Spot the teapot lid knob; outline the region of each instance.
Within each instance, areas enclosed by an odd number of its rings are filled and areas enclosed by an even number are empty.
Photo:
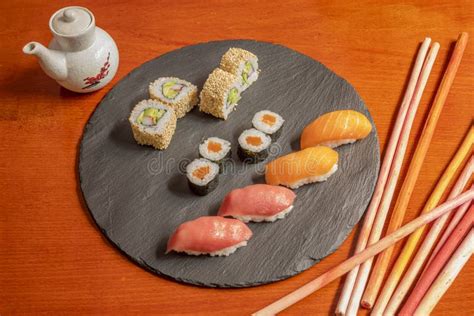
[[[76,16],[76,15],[73,9],[67,9],[63,11],[63,16],[65,21],[67,22],[71,22],[75,20]]]
[[[74,6],[70,6],[59,10],[51,17],[50,22],[50,27],[53,33],[64,36],[72,36],[79,35],[83,33],[89,29],[95,26],[95,20],[93,14],[87,9],[82,7]]]

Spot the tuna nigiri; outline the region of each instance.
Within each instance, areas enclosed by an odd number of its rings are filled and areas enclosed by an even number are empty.
[[[350,110],[341,110],[324,114],[305,127],[301,136],[300,144],[302,149],[318,145],[324,145],[333,148],[345,144],[351,143],[364,138],[371,132],[372,126],[369,120],[362,114],[356,111]]]
[[[251,230],[242,222],[238,220],[226,218],[218,216],[204,216],[181,224],[169,239],[166,253],[173,251],[186,253],[190,255],[198,255],[207,254],[211,256],[227,256],[235,252],[237,248],[242,247],[247,245],[247,241],[251,238],[252,234]]]
[[[324,181],[328,179],[338,169],[338,153],[329,147],[323,146],[315,146],[277,158],[266,165],[265,175],[266,183],[272,185],[283,185],[295,189],[305,184]]]
[[[255,184],[242,188],[233,190],[225,197],[223,202],[218,211],[218,216],[230,216],[245,222],[253,221],[256,222],[267,221],[272,222],[278,219],[284,218],[286,214],[290,212],[293,207],[293,202],[296,196],[294,192],[288,189],[283,187],[264,184]]]

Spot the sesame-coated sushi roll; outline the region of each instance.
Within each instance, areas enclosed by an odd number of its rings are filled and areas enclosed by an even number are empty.
[[[258,79],[259,72],[258,65],[258,60],[257,56],[250,52],[246,50],[238,48],[230,48],[223,56],[220,63],[220,68],[235,75],[239,78],[242,89],[243,90],[247,89],[250,85]]]
[[[238,139],[239,144],[238,151],[239,156],[244,162],[253,163],[257,163],[264,160],[268,157],[269,152],[269,148],[271,144],[271,138],[267,135],[262,132],[255,129],[249,129],[242,132]]]
[[[203,158],[192,160],[192,162],[186,166],[186,173],[190,189],[196,194],[201,196],[206,195],[211,192],[216,188],[218,184],[219,166],[215,163]]]
[[[197,87],[189,82],[178,78],[170,77],[162,77],[149,84],[149,93],[151,98],[159,101],[173,108],[177,117],[180,118],[186,115],[198,102],[198,96]]]
[[[284,120],[279,114],[267,110],[263,110],[256,113],[252,119],[252,123],[255,128],[263,132],[271,137],[273,142],[277,140],[281,134],[282,129]]]
[[[173,109],[155,100],[143,100],[134,107],[129,117],[129,121],[131,125],[134,138],[140,145],[151,145],[156,149],[163,150],[167,148],[175,131],[177,119]]]
[[[216,117],[226,120],[228,116],[235,108],[240,98],[241,89],[238,78],[232,74],[218,68],[216,68],[209,76],[206,81],[200,94],[200,102],[199,107],[200,111],[210,114]]]
[[[203,141],[199,146],[199,155],[202,157],[219,164],[220,172],[222,171],[223,165],[226,159],[231,158],[231,144],[229,141],[216,137],[210,137]]]

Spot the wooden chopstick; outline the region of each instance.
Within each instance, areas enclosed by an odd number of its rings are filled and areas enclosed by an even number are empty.
[[[405,244],[390,273],[381,292],[372,312],[375,315],[380,315],[384,314],[385,309],[400,279],[416,248],[421,237],[424,232],[424,227],[410,236]],[[472,145],[474,141],[474,129],[472,126],[465,137],[462,143],[438,182],[435,188],[431,194],[422,211],[423,214],[430,211],[440,202],[442,197],[452,181],[454,179],[458,169],[462,167],[463,162],[469,157],[472,151]]]
[[[440,250],[441,248],[450,236],[456,226],[460,221],[468,210],[471,203],[466,203],[460,207],[454,214],[439,240],[432,253],[427,263],[428,264],[431,262]]]
[[[356,266],[376,255],[405,237],[420,227],[433,221],[454,209],[465,202],[470,201],[474,198],[474,189],[470,189],[457,197],[439,206],[431,212],[422,215],[411,221],[402,227],[383,238],[376,243],[369,246],[364,250],[341,263],[307,284],[253,314],[254,315],[273,315],[285,309],[311,294],[328,284],[349,271]]]
[[[380,170],[379,175],[372,199],[366,212],[360,233],[356,244],[355,253],[358,253],[366,248],[370,233],[384,190],[396,151],[397,146],[407,114],[412,100],[416,85],[418,80],[427,54],[431,39],[427,37],[421,45],[408,83],[403,100],[400,106],[396,121],[391,134],[386,150],[383,162]],[[341,315],[345,314],[359,269],[357,265],[346,277],[344,286],[340,296],[338,304],[336,308],[336,314]]]
[[[407,206],[414,188],[415,184],[432,138],[440,115],[448,94],[453,82],[468,40],[468,33],[462,33],[459,37],[442,80],[439,87],[421,136],[417,146],[411,163],[403,184],[387,228],[387,233],[390,233],[398,228],[402,224]],[[387,271],[391,256],[393,251],[393,246],[378,256],[367,287],[362,300],[363,307],[370,307],[373,305],[381,287],[384,278]],[[386,286],[387,290],[384,292],[384,296],[379,298],[377,302],[379,305],[378,310],[383,311],[392,293],[390,289],[395,286],[387,281]],[[396,284],[407,263],[403,263],[395,270],[394,283]],[[410,256],[412,252],[407,250],[403,256]],[[416,244],[419,238],[412,238],[412,243]]]
[[[427,261],[427,259],[440,234],[448,219],[449,215],[444,215],[436,220],[432,225],[429,230],[417,252],[392,296],[384,312],[384,314],[394,315],[412,286],[424,265]],[[474,168],[474,157],[471,156],[471,158],[463,170],[456,183],[452,189],[448,198],[451,199],[461,193],[471,178]]]
[[[414,95],[411,101],[410,107],[396,151],[396,156],[391,168],[388,181],[384,191],[382,199],[378,209],[376,217],[369,236],[368,244],[372,244],[376,242],[380,239],[386,218],[388,214],[400,173],[404,156],[408,145],[410,131],[415,117],[416,111],[420,102],[421,98],[439,49],[439,43],[434,43],[431,48],[425,61],[423,67],[421,74],[416,86]],[[350,315],[356,314],[359,307],[360,300],[366,285],[372,265],[374,259],[370,259],[362,264],[359,269],[355,284],[349,302],[346,313]]]
[[[429,315],[433,309],[437,304],[443,295],[449,288],[457,276],[474,252],[474,230],[472,227],[470,231],[456,251],[431,286],[415,311],[414,315],[420,316]]]
[[[439,273],[451,256],[472,226],[474,219],[474,206],[471,206],[469,210],[455,228],[431,263],[428,264],[427,268],[416,285],[405,303],[399,313],[401,315],[412,315],[420,302]],[[464,205],[468,204],[470,202],[466,202]]]

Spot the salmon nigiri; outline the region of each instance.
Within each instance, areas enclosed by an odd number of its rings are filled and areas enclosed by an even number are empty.
[[[305,184],[316,182],[321,182],[326,180],[338,169],[338,153],[334,150],[325,146],[315,146],[277,158],[266,165],[265,175],[266,183],[272,185],[283,185],[295,189]]]
[[[294,192],[284,187],[264,184],[256,184],[233,190],[227,194],[218,212],[218,216],[229,216],[247,222],[251,221],[258,222],[265,221],[272,222],[278,219],[284,218],[292,209],[294,200],[296,196]]]
[[[301,136],[300,144],[302,149],[318,145],[323,145],[334,148],[340,145],[351,143],[364,138],[371,132],[372,126],[369,120],[362,114],[356,111],[350,110],[341,110],[324,114],[305,127]]]
[[[247,241],[251,238],[252,234],[251,230],[242,222],[238,220],[226,218],[218,216],[204,216],[181,224],[169,239],[166,253],[173,251],[180,252],[184,252],[191,255],[198,255],[207,254],[211,256],[227,256],[235,252],[237,248],[242,247],[247,245]]]

